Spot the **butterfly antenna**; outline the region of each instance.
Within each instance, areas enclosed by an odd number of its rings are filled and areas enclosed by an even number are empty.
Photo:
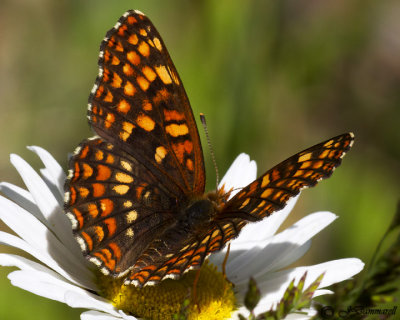
[[[207,126],[205,116],[203,113],[200,113],[200,119],[203,126],[207,141],[208,146],[210,151],[211,156],[214,166],[216,174],[216,189],[218,189],[219,181],[219,174],[214,151],[210,140]]]

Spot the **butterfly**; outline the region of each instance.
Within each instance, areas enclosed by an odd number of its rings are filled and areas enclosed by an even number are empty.
[[[221,250],[228,242],[238,236],[242,228],[250,222],[262,220],[285,206],[288,200],[298,194],[301,189],[313,186],[319,181],[330,176],[352,144],[355,137],[351,132],[337,136],[294,155],[271,169],[230,198],[230,190],[222,189],[205,194],[205,172],[202,148],[195,120],[184,88],[163,41],[151,21],[142,12],[130,10],[126,12],[106,35],[100,46],[99,73],[89,98],[88,111],[89,123],[97,135],[83,141],[76,149],[69,163],[69,175],[65,185],[65,211],[71,221],[73,233],[85,256],[105,274],[125,278],[124,283],[140,287],[157,283],[166,278],[178,278],[189,269],[200,267],[211,253]]]

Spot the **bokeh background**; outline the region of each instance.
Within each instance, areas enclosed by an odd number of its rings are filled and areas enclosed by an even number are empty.
[[[344,257],[358,257],[368,262],[380,238],[389,224],[400,194],[400,2],[396,0],[311,0],[249,1],[226,0],[214,1],[175,1],[37,0],[1,0],[0,6],[0,179],[23,186],[22,182],[9,161],[9,153],[17,153],[39,169],[40,161],[24,146],[37,144],[48,150],[66,169],[67,157],[82,139],[92,135],[86,120],[87,98],[97,74],[98,47],[105,33],[126,9],[139,9],[149,16],[163,37],[185,86],[195,115],[205,113],[220,172],[223,174],[238,153],[245,152],[257,161],[260,173],[302,149],[344,132],[355,131],[356,143],[332,178],[303,193],[287,225],[314,211],[329,210],[337,214],[340,218],[315,238],[311,250],[301,259],[300,264],[311,264]],[[6,276],[12,268],[0,268],[0,319],[63,319],[78,319],[80,312],[13,287]],[[202,129],[199,128],[203,140],[209,190],[215,185],[215,175]],[[13,252],[9,248],[2,246],[0,252]],[[9,230],[1,223],[0,230]]]

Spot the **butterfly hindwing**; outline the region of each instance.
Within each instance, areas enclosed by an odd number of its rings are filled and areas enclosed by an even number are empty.
[[[155,237],[173,223],[173,213],[175,202],[173,195],[168,189],[159,184],[157,178],[142,165],[127,153],[112,144],[97,137],[83,141],[70,161],[71,173],[66,185],[67,194],[65,207],[68,215],[73,223],[73,232],[85,256],[101,268],[104,273],[118,275],[125,273],[135,262]]]
[[[146,284],[153,284],[167,278],[178,278],[184,273],[190,269],[200,267],[207,256],[207,251],[202,242],[196,239],[191,238],[187,239],[181,239],[170,246],[166,247],[163,242],[159,242],[156,247],[149,248],[139,261],[135,265],[131,272],[125,281],[126,285],[131,283],[141,287]],[[162,255],[156,253],[162,253]]]

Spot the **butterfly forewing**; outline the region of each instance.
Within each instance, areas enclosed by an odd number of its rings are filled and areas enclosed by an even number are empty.
[[[197,127],[183,86],[160,35],[147,17],[137,11],[128,11],[107,34],[100,47],[99,74],[89,99],[89,108],[88,115],[90,123],[99,136],[123,149],[153,172],[165,186],[174,189],[178,188],[177,195],[181,193],[190,193],[203,194],[205,181],[203,158]]]
[[[228,202],[215,220],[235,217],[250,221],[256,221],[268,216],[273,212],[282,209],[290,198],[298,194],[301,189],[314,186],[321,180],[330,176],[336,167],[340,165],[342,159],[346,153],[351,147],[355,136],[351,133],[347,133],[330,139],[305,150],[291,157],[272,168],[238,193]]]

